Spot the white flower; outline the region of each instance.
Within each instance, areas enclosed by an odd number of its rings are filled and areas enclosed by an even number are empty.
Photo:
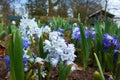
[[[47,74],[46,72],[47,72],[44,67],[45,66],[41,66],[41,74],[44,79]]]
[[[23,39],[28,41],[30,45],[31,43],[31,39],[34,40],[34,36],[32,35],[37,35],[38,39],[42,34],[42,32],[40,28],[38,26],[36,21],[35,23],[35,19],[28,19],[27,17],[23,17],[20,21],[20,27],[19,27],[22,34],[22,37]]]
[[[23,59],[24,57],[29,58],[30,58],[30,55],[26,54],[28,53],[28,50],[24,50],[23,48],[24,56],[23,54]]]
[[[42,34],[42,30],[39,28],[35,28],[35,33],[38,38],[40,38]]]
[[[42,33],[50,33],[51,32],[51,28],[48,26],[44,26],[46,27],[41,27]]]
[[[49,34],[49,40],[56,40],[60,34],[59,32],[55,31],[51,32]]]
[[[53,67],[56,67],[58,63],[58,59],[51,58],[51,60],[50,61]]]
[[[44,64],[44,60],[41,58],[37,57],[35,60],[35,62],[40,64]]]
[[[76,68],[73,64],[71,67],[71,71],[77,70],[76,69]]]
[[[44,79],[47,74],[46,71],[41,71],[41,74]]]
[[[46,40],[44,41],[45,45],[51,46],[51,42],[48,40]]]
[[[32,64],[34,62],[34,58],[30,58],[28,59]]]
[[[24,69],[24,71],[28,71],[29,67],[28,69],[28,66],[25,66]]]
[[[76,27],[77,27],[77,23],[73,23],[73,26]]]
[[[66,65],[69,65],[73,63],[73,62],[69,60],[70,61],[66,61]]]
[[[53,31],[54,32],[50,32],[49,35],[49,40],[45,40],[44,50],[45,52],[48,51],[49,53],[46,58],[45,60],[51,63],[53,67],[54,66],[55,67],[61,60],[67,62],[65,61],[69,62],[70,60],[71,64],[75,59],[76,55],[74,53],[75,51],[74,44],[69,44],[67,45],[63,37],[60,36],[59,32]]]
[[[56,53],[58,53],[60,55],[64,53],[62,49],[60,48],[56,48]]]

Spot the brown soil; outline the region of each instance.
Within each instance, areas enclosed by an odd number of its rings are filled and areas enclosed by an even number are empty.
[[[68,79],[66,80],[93,80],[93,75],[94,71],[98,70],[95,68],[93,68],[89,67],[86,71],[82,70],[77,70],[70,72],[69,76],[68,74]],[[58,69],[54,68],[53,69],[51,72],[51,75],[50,80],[58,80]]]
[[[83,71],[77,70],[76,70],[70,73],[68,77],[68,80],[93,80],[93,75],[94,71],[98,70],[95,68],[91,68],[89,67],[86,71],[82,70]]]
[[[68,76],[67,80],[93,80],[93,73],[96,71],[98,71],[98,68],[92,67],[88,67],[87,70],[83,71],[85,70],[77,70],[70,72],[70,74]],[[0,80],[5,80],[5,76],[7,75],[7,66],[4,60],[0,59]],[[51,76],[50,74],[50,80],[58,80],[58,75],[59,77],[58,72],[58,68],[52,68],[51,73],[50,71]],[[111,74],[109,73],[104,73],[104,74],[106,78],[106,74],[107,76]],[[6,80],[11,80],[9,78]],[[105,80],[108,80],[108,76],[107,79]],[[46,80],[44,79],[43,79],[41,80]],[[110,80],[112,80],[111,78]]]
[[[8,70],[7,71],[7,66],[6,62],[2,59],[0,57],[0,80],[2,80],[3,77],[4,79],[7,74]]]

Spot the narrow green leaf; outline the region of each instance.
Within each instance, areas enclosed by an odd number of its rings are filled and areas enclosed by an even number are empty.
[[[2,18],[2,22],[0,24],[0,32],[4,31],[3,30],[4,22]]]
[[[120,62],[118,62],[118,63],[115,75],[114,80],[119,80],[120,76]]]
[[[10,33],[12,33],[16,32],[16,26],[15,25],[11,25],[10,28]]]
[[[2,40],[3,36],[5,33],[5,31],[1,31],[0,34],[0,40]]]
[[[22,54],[23,56],[22,49],[22,40],[21,35],[19,30],[17,30],[15,34],[15,35],[14,39],[15,37],[14,45],[14,66],[15,72],[16,80],[24,80],[24,69],[23,62],[23,58]]]
[[[13,42],[13,35],[11,35],[9,40],[8,53],[9,51],[10,61],[10,72],[12,80],[16,80],[14,67],[14,55],[13,51],[14,53],[13,47],[14,49]]]
[[[80,13],[78,15],[78,22],[80,23],[81,22]]]
[[[41,80],[41,69],[39,65],[38,70],[38,80]]]
[[[45,52],[44,54],[43,45],[43,37],[41,35],[39,42],[39,55],[41,58],[45,58],[46,56]]]
[[[95,52],[94,54],[95,58],[100,72],[100,74],[102,78],[102,80],[106,80],[105,79],[101,66],[101,65]]]
[[[81,42],[82,46],[81,44],[83,51],[83,59],[84,63],[83,61],[84,66],[84,70],[87,68],[89,55],[90,55],[90,45],[89,47],[90,42],[89,41],[89,45],[85,36],[84,29],[84,28],[81,24],[80,30]]]
[[[102,27],[100,27],[101,24],[97,21],[95,21],[95,25],[96,37],[97,35],[101,42],[103,36],[102,35]]]
[[[26,76],[26,79],[24,80],[30,80],[33,70],[31,69]]]
[[[63,71],[65,72],[63,72],[64,76],[64,79],[66,80],[68,75],[69,74],[71,70],[71,66],[69,65],[65,66],[65,67]]]
[[[71,69],[71,66],[69,65],[64,66],[64,64],[62,60],[59,65],[59,80],[66,80],[69,73]]]
[[[106,20],[105,23],[105,33],[109,33],[110,32],[111,22],[110,20]]]

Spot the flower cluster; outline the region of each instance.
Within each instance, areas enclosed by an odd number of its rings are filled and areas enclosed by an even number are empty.
[[[42,26],[41,29],[42,33],[50,33],[51,32],[51,28],[50,27],[46,25],[47,26]]]
[[[20,27],[19,27],[22,34],[23,41],[24,40],[28,41],[29,44],[31,44],[31,40],[35,39],[34,38],[33,35],[35,34],[39,35],[37,36],[40,37],[42,33],[41,29],[39,27],[38,29],[37,21],[36,23],[34,18],[32,19],[26,18],[28,17],[23,17],[20,22]]]
[[[42,26],[41,28],[38,27],[37,22],[36,23],[34,18],[32,19],[26,18],[28,17],[24,17],[21,19],[20,26],[20,30],[22,34],[22,39],[26,41],[28,41],[29,44],[31,44],[31,40],[34,40],[34,35],[36,35],[39,39],[40,37],[43,33],[47,33],[51,32],[51,31],[50,27],[46,26]]]
[[[48,50],[49,53],[46,58],[46,61],[50,62],[52,65],[53,66],[55,67],[60,61],[65,61],[67,65],[71,64],[74,60],[76,56],[74,53],[75,51],[74,45],[73,44],[69,44],[67,45],[64,39],[59,32],[55,31],[51,32],[49,34],[49,40],[45,40],[44,43],[45,43],[44,50],[46,53]]]
[[[80,40],[81,37],[80,32],[80,28],[79,27],[75,27],[73,30],[72,35],[72,39]],[[95,30],[90,30],[86,29],[84,30],[85,36],[87,39],[91,36],[90,35],[92,36],[92,40],[96,39],[95,38]]]
[[[77,27],[76,26],[73,30],[72,35],[72,39],[80,40],[80,29]]]
[[[106,33],[105,35],[104,33],[104,39],[102,41],[103,45],[108,48],[112,47],[110,46],[115,46],[115,48],[119,48],[120,46],[120,44],[118,40],[115,36],[112,36]]]
[[[104,50],[105,52],[110,50],[111,52],[111,49],[114,53],[114,61],[116,61],[118,56],[118,53],[120,53],[119,47],[120,49],[120,43],[116,36],[112,36],[107,33],[105,34],[104,35],[104,40],[103,38],[102,43],[104,46]]]

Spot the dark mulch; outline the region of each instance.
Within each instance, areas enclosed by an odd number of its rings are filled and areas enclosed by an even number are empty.
[[[88,69],[84,71],[85,70],[77,70],[70,72],[69,76],[68,74],[68,79],[66,80],[93,80],[93,74],[95,70],[96,72],[97,68],[93,68],[89,67]],[[53,68],[51,72],[51,75],[50,80],[58,80],[58,69],[54,68]]]

